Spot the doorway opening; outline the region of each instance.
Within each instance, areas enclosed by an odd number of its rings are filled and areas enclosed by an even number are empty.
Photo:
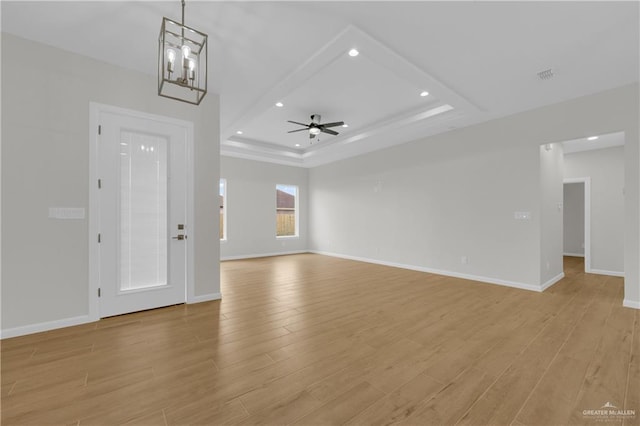
[[[624,193],[625,132],[617,132],[608,134],[593,135],[586,137],[562,142],[563,158],[563,252],[565,256],[584,257],[584,272],[588,273],[624,277],[625,198]]]
[[[582,264],[584,272],[591,273],[591,182],[589,177],[582,177],[580,178],[565,178],[563,181],[563,255],[565,258],[565,268],[569,267],[566,257],[575,257],[582,258],[582,261],[575,261],[570,263],[572,267]]]

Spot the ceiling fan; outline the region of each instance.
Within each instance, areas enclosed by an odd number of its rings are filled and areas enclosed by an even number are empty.
[[[304,128],[299,129],[290,131],[287,133],[291,133],[308,130],[309,132],[309,138],[312,139],[321,133],[325,133],[333,135],[338,135],[339,133],[335,131],[327,128],[341,126],[345,123],[343,121],[320,124],[321,116],[317,114],[313,114],[309,117],[311,118],[311,123],[307,124],[289,120],[288,122],[298,125],[304,126]]]

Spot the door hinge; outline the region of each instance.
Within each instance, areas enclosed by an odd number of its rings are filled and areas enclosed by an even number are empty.
[[[101,288],[98,288],[98,297],[101,297]]]
[[[98,235],[97,242],[100,243],[101,243],[101,235],[99,232]]]
[[[101,125],[98,125],[98,135],[101,135]]]
[[[98,179],[98,188],[101,189],[101,179]]]

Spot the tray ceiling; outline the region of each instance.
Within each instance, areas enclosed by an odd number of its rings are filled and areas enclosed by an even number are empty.
[[[277,2],[214,2],[186,1],[186,24],[210,34],[210,90],[220,94],[221,154],[307,167],[311,167],[397,144],[638,81],[639,32],[638,2]],[[101,2],[30,2],[1,1],[3,31],[155,76],[157,35],[162,17],[179,18],[179,1]],[[310,114],[321,114],[323,122],[345,121],[350,127],[337,129],[339,136],[323,135],[311,144],[306,132],[286,133],[298,127],[286,121],[310,122]],[[552,67],[554,78],[540,81],[537,73]],[[354,58],[346,54],[353,47],[361,53]],[[584,136],[591,134],[586,122]]]

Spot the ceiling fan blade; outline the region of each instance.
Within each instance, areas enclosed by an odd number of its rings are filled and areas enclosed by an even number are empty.
[[[321,126],[326,128],[327,127],[332,127],[341,126],[345,123],[342,121],[338,122],[334,122],[321,124]]]
[[[309,125],[307,124],[294,121],[288,120],[289,123],[291,123],[307,127],[309,127]]]
[[[301,128],[303,129],[291,130],[293,131],[288,131],[288,133],[291,133],[303,131],[308,131],[308,129],[306,128]]]
[[[329,129],[321,128],[321,132],[333,135],[338,135],[339,133]]]

